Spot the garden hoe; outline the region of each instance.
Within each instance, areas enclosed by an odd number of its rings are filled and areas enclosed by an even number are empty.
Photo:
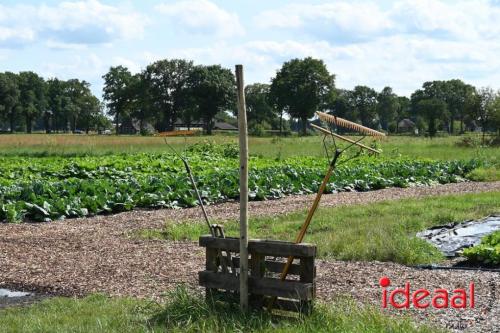
[[[212,236],[215,237],[225,238],[224,230],[222,225],[215,224],[211,224],[207,213],[202,199],[193,176],[192,171],[188,162],[186,158],[180,155],[172,146],[168,144],[167,140],[165,138],[165,142],[178,158],[180,158],[184,165],[186,171],[190,180],[192,187],[196,194],[198,202],[201,208],[205,221]],[[222,250],[218,250],[218,257],[222,268],[222,272],[227,273],[228,271],[228,263],[231,268],[231,273],[236,274],[232,260],[230,252],[228,250],[226,256],[223,255]]]
[[[302,242],[316,210],[320,202],[323,193],[337,164],[338,159],[343,152],[354,146],[360,147],[360,151],[354,156],[348,159],[349,160],[358,156],[363,150],[367,150],[376,154],[380,154],[380,151],[360,143],[366,136],[379,137],[385,136],[385,134],[342,118],[321,112],[315,112],[320,120],[327,123],[331,129],[326,129],[317,125],[311,124],[312,127],[318,130],[325,135],[323,141],[327,156],[330,157],[328,151],[326,140],[329,135],[332,139],[335,150],[330,162],[329,166],[317,193],[315,199],[301,228],[295,239],[295,243],[300,243]],[[357,132],[363,135],[360,140],[353,140],[333,132],[336,127],[342,127],[349,130]],[[290,256],[280,276],[280,280],[285,280],[295,257]],[[347,147],[340,149],[336,146],[335,138],[350,143]],[[267,307],[268,311],[272,310],[276,297],[270,299]]]

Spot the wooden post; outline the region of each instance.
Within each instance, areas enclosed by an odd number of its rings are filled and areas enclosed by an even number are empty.
[[[248,228],[247,224],[248,218],[248,150],[247,127],[246,110],[244,88],[243,65],[236,65],[237,100],[238,104],[238,116],[239,138],[240,168],[240,308],[244,311],[248,311]]]

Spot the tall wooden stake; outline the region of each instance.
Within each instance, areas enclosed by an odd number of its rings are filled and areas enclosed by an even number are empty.
[[[248,150],[247,127],[246,108],[244,90],[243,65],[236,65],[237,98],[238,106],[239,147],[240,153],[240,308],[244,311],[248,311],[248,226],[247,224],[248,220]]]

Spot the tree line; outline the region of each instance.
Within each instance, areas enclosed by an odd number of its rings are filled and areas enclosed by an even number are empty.
[[[218,65],[194,65],[192,61],[181,59],[164,59],[153,63],[137,74],[133,74],[124,66],[111,67],[104,77],[103,104],[93,95],[87,82],[74,79],[65,81],[54,78],[46,80],[32,72],[0,73],[0,129],[31,132],[33,128],[43,128],[47,133],[82,130],[87,131],[109,128],[111,118],[117,133],[123,132],[123,124],[138,123],[141,131],[149,124],[159,131],[173,130],[179,124],[189,127],[193,124],[201,124],[209,135],[217,119],[235,122],[236,108],[235,79],[231,70]],[[266,130],[282,131],[293,128],[306,135],[307,121],[314,117],[314,112],[320,110],[390,133],[399,132],[401,123],[412,123],[413,130],[433,136],[439,131],[451,133],[463,133],[470,130],[495,131],[500,132],[500,92],[487,88],[477,88],[458,79],[426,82],[408,98],[394,93],[391,87],[386,87],[378,92],[372,88],[360,85],[350,90],[336,88],[335,75],[330,73],[322,60],[309,57],[285,62],[268,84],[256,83],[245,87],[249,127],[250,133],[259,134]]]
[[[329,73],[323,61],[309,57],[302,59],[293,59],[283,64],[269,84],[257,83],[246,86],[245,90],[250,134],[269,129],[281,131],[293,126],[305,134],[307,130],[307,121],[312,118],[317,110],[325,111],[369,127],[380,129],[390,133],[398,132],[399,123],[404,119],[410,119],[419,132],[434,136],[438,130],[450,133],[463,133],[467,130],[500,131],[500,93],[488,88],[477,88],[458,79],[426,82],[409,97],[395,95],[391,87],[385,87],[379,92],[369,87],[360,85],[351,90],[335,88],[335,75]],[[149,65],[140,73],[133,75],[123,66],[112,67],[104,77],[105,83],[104,96],[109,112],[114,118],[117,129],[121,121],[131,118],[139,120],[141,124],[153,121],[157,130],[174,130],[176,120],[188,126],[195,120],[202,120],[207,133],[211,133],[215,117],[224,112],[235,115],[235,79],[231,71],[218,65],[206,66],[201,65],[195,66],[193,62],[180,59],[161,60]]]
[[[102,102],[90,92],[90,83],[76,79],[71,79],[66,81],[53,78],[46,80],[32,71],[25,71],[17,74],[10,72],[0,73],[0,128],[11,132],[22,131],[31,133],[33,128],[44,129],[46,133],[75,131],[81,128],[87,132],[106,128],[109,121],[104,115]]]

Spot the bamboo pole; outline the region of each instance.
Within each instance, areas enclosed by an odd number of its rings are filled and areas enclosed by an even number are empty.
[[[238,104],[238,116],[239,138],[240,162],[240,307],[242,311],[248,311],[248,224],[248,148],[247,127],[246,110],[244,90],[243,65],[236,65],[237,100]]]

